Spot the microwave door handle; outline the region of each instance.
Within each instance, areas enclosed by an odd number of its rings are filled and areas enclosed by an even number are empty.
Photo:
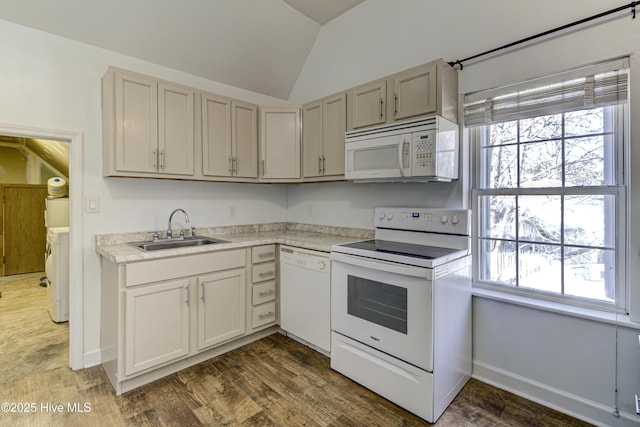
[[[398,162],[400,174],[401,177],[405,177],[404,169],[403,154],[404,145],[406,144],[404,137],[403,137],[402,141],[397,145],[399,145],[398,150]]]

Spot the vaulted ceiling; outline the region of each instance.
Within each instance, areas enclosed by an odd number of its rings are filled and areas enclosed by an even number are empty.
[[[3,0],[0,15],[1,19],[130,56],[219,82],[286,100],[323,25],[365,0],[108,0]]]

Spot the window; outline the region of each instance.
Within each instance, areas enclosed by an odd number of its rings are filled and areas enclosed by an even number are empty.
[[[477,94],[465,98],[465,118],[477,125],[471,132],[474,156],[473,208],[476,226],[474,230],[475,252],[475,281],[477,285],[581,305],[612,309],[625,306],[625,254],[626,200],[624,148],[627,123],[625,117],[626,73],[615,71],[550,84],[535,82],[510,93],[472,100]],[[598,99],[598,91],[609,93],[608,100]],[[605,79],[612,86],[603,91]],[[566,102],[572,96],[579,102]]]

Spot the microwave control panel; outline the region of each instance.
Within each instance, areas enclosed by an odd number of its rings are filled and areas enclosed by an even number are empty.
[[[435,132],[429,131],[417,132],[413,134],[413,141],[412,172],[414,176],[430,176],[435,175],[435,151],[434,147],[435,141]]]

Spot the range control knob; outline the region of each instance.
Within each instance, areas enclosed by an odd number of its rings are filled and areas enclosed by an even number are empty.
[[[451,220],[452,224],[458,224],[460,222],[460,218],[456,215],[454,215]]]
[[[380,212],[379,215],[379,219],[382,220],[385,218],[385,214],[384,212]]]
[[[442,215],[440,219],[440,220],[442,224],[446,224],[447,223],[449,219],[447,215]]]
[[[393,218],[393,214],[392,212],[388,212],[386,215],[387,219],[390,220]]]
[[[320,270],[324,270],[326,267],[326,265],[324,261],[319,261],[318,264],[318,269]]]

